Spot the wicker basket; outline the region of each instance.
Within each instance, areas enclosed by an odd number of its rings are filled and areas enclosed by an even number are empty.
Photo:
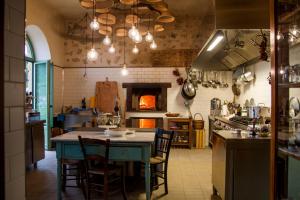
[[[195,113],[194,117],[193,124],[194,129],[199,130],[205,129],[204,128],[204,124],[203,115],[202,117],[201,113]],[[196,119],[197,116],[199,116],[202,118],[200,119]]]

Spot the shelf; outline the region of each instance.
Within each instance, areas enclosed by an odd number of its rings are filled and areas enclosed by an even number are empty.
[[[175,146],[189,146],[189,143],[187,142],[172,142],[172,145]]]
[[[300,83],[280,83],[279,82],[278,87],[283,88],[300,88]]]
[[[188,129],[184,130],[178,130],[170,129],[170,131],[179,132],[189,132],[189,130]]]

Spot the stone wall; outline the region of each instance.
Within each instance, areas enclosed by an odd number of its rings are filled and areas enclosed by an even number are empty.
[[[166,24],[165,31],[156,33],[154,37],[158,46],[157,50],[150,50],[149,44],[144,41],[140,44],[137,45],[140,50],[140,54],[135,55],[130,52],[134,45],[132,41],[126,37],[126,63],[135,67],[181,67],[187,65],[191,62],[191,55],[195,56],[204,44],[212,32],[214,27],[214,19],[212,15],[209,15],[203,19],[204,18],[196,18],[189,16],[183,16],[176,18],[176,21],[170,24]],[[95,40],[95,44],[100,53],[100,58],[96,61],[88,64],[88,66],[95,67],[115,67],[123,65],[123,37],[114,37],[116,50],[116,54],[112,55],[107,52],[108,48],[101,43],[103,37]],[[80,67],[84,66],[85,57],[86,53],[85,40],[75,40],[67,37],[64,44],[65,46],[65,67]],[[90,41],[88,44],[88,49],[92,47]],[[158,63],[152,61],[159,60],[161,61]]]
[[[24,101],[25,92],[24,79],[24,37],[25,1],[23,0],[5,0],[5,11],[4,56],[5,54],[4,75],[4,87],[5,120],[4,128],[5,130],[4,136],[5,140],[5,188],[6,200],[25,200],[25,155],[24,151],[25,147],[24,145],[25,141],[24,136]]]

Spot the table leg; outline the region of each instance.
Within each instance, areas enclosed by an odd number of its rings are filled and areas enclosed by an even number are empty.
[[[149,200],[151,199],[150,183],[151,177],[150,162],[148,161],[146,162],[145,163],[145,179],[146,195],[146,199]]]
[[[61,188],[62,188],[61,185],[61,160],[59,159],[57,159],[57,200],[61,200],[62,199],[61,196],[61,191],[62,193]]]

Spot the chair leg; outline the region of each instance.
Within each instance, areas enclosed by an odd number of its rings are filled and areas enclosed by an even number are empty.
[[[105,174],[104,177],[104,195],[103,193],[104,197],[104,200],[108,200],[108,196],[109,188],[108,189],[109,185],[108,178],[108,174]]]
[[[62,191],[65,191],[66,185],[66,175],[67,177],[66,170],[66,165],[64,164],[62,164]]]
[[[165,194],[168,194],[168,168],[167,167],[169,166],[165,165],[165,169],[163,170],[165,170],[164,175],[164,180]]]
[[[123,199],[126,200],[127,200],[126,189],[125,185],[125,181],[124,170],[122,166],[121,171],[121,177],[122,191]]]

